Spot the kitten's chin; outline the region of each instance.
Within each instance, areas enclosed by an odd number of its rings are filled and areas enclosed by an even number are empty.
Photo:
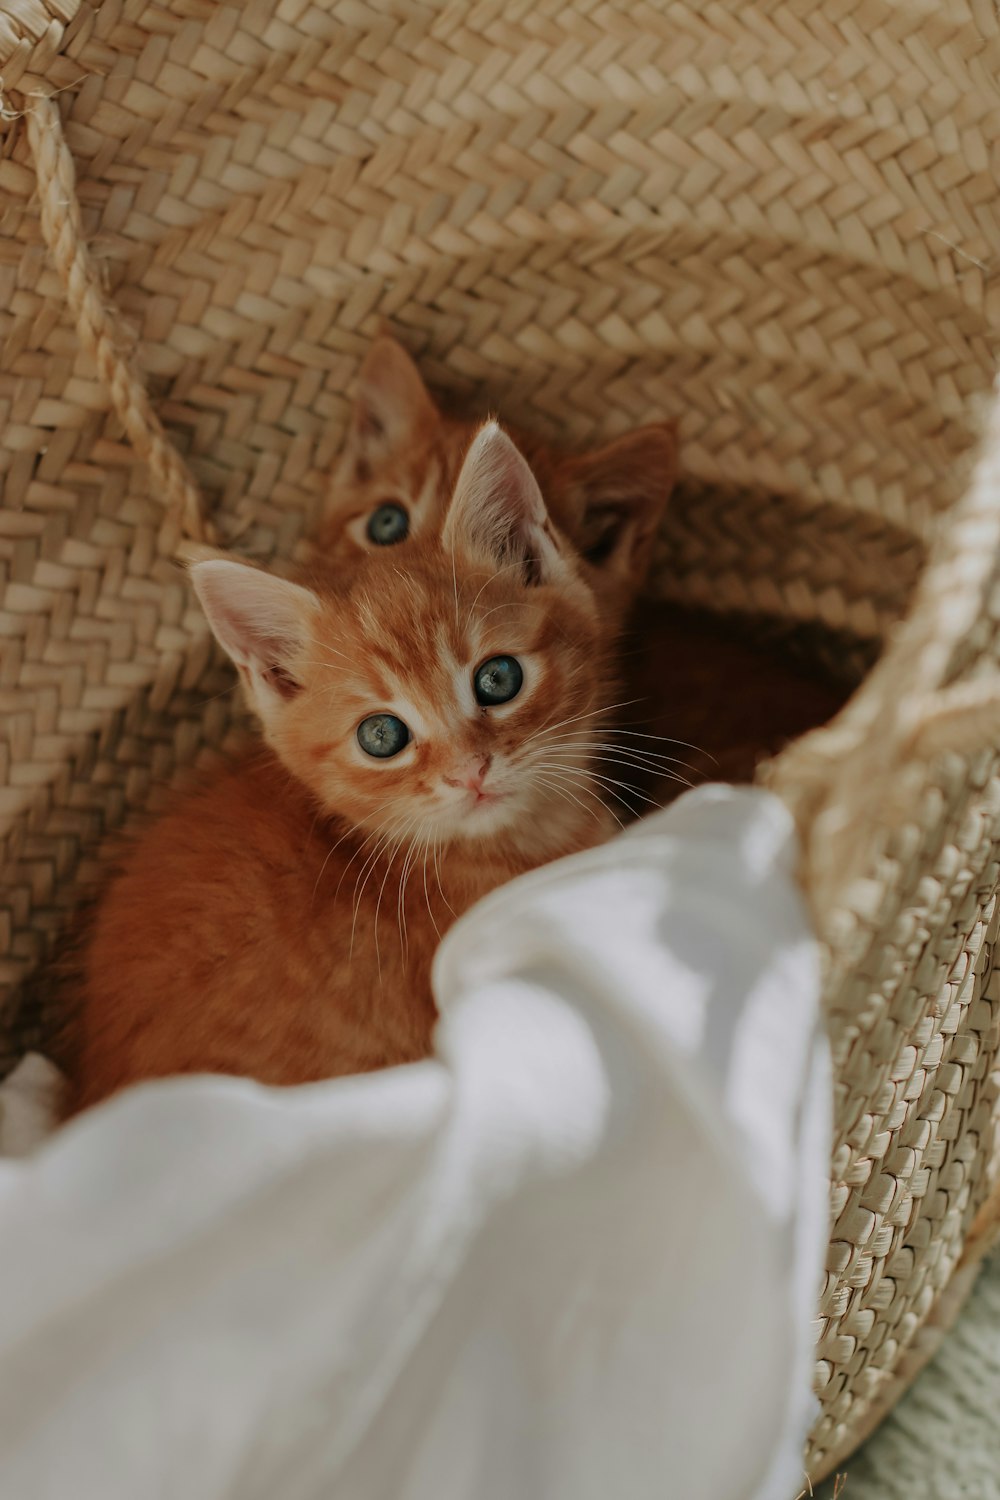
[[[456,817],[446,836],[451,842],[474,843],[495,842],[514,847],[519,855],[534,861],[543,861],[564,852],[568,846],[603,841],[613,830],[613,825],[599,801],[593,809],[568,802],[565,798],[533,800],[509,795],[476,804]]]
[[[519,820],[519,811],[513,798],[506,796],[493,796],[470,806],[455,817],[449,831],[451,839],[467,841],[495,838],[509,831]]]

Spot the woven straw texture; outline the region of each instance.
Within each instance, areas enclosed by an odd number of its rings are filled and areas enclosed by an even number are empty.
[[[1000,1257],[994,1255],[983,1271],[955,1329],[932,1362],[872,1438],[841,1472],[840,1496],[834,1479],[816,1493],[816,1500],[946,1500],[1000,1500],[1000,1466],[998,1462],[997,1412],[1000,1407]]]
[[[0,953],[6,1061],[45,1032],[45,1008],[24,995],[94,867],[103,836],[149,803],[152,789],[236,735],[229,682],[173,559],[186,536],[281,560],[320,515],[358,361],[383,317],[411,347],[433,383],[465,403],[490,402],[510,420],[581,444],[664,414],[680,418],[685,476],[664,536],[657,586],[672,600],[738,613],[825,643],[854,672],[883,654],[836,723],[788,750],[766,774],[799,821],[804,885],[826,945],[826,1005],[838,1073],[830,1251],[817,1328],[820,1413],[806,1462],[816,1478],[857,1444],[927,1357],[970,1282],[999,1215],[1000,992],[992,961],[999,932],[998,623],[1000,616],[1000,417],[989,417],[999,318],[1000,29],[994,0],[575,0],[253,1],[230,5],[198,0],[0,0],[0,475],[0,706],[7,736],[0,748]]]

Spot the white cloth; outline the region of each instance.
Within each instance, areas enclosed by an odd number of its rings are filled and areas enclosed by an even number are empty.
[[[34,1151],[53,1131],[58,1115],[64,1084],[62,1077],[53,1064],[39,1054],[28,1053],[0,1085],[0,1157],[24,1157]]]
[[[284,1092],[222,1078],[167,1081],[133,1090],[58,1132],[29,1159],[0,1163],[0,1495],[20,1500],[488,1500],[786,1500],[801,1486],[800,1448],[810,1416],[811,1322],[826,1232],[829,1074],[817,1023],[817,953],[792,878],[793,840],[788,812],[766,793],[703,788],[609,845],[535,873],[493,894],[447,935],[435,971],[441,1018],[435,1058],[406,1068]]]

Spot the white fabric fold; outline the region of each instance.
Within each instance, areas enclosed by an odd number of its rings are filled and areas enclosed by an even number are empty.
[[[800,1449],[810,1417],[811,1320],[825,1246],[830,1092],[827,1054],[819,1027],[817,951],[793,880],[794,836],[785,807],[766,793],[706,787],[602,848],[546,868],[493,893],[447,934],[434,973],[441,1015],[435,1058],[406,1068],[284,1092],[223,1078],[171,1080],[133,1090],[55,1134],[34,1154],[0,1164],[0,1495],[34,1500],[174,1500],[607,1500],[788,1500],[800,1486]]]

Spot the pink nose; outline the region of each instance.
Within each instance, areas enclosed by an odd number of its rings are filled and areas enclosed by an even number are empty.
[[[491,756],[488,755],[480,761],[474,762],[461,770],[453,777],[443,777],[446,784],[478,794],[482,793],[483,784],[491,762]]]

